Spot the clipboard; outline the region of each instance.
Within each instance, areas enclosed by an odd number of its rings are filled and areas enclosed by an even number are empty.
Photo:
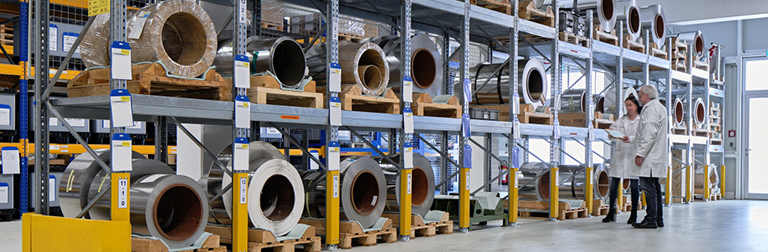
[[[623,139],[626,135],[619,131],[613,130],[611,130],[605,129],[605,131],[608,135],[610,138],[615,139]]]

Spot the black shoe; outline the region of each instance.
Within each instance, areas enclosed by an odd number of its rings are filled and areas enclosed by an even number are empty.
[[[635,223],[631,225],[635,228],[651,229],[653,229],[657,228],[657,227],[656,223],[644,222],[646,221],[639,223]]]
[[[636,214],[632,214],[629,219],[628,218],[627,224],[631,224],[636,223],[637,218]]]
[[[657,223],[657,227],[664,227],[664,224],[662,219],[658,219],[660,220],[657,220],[656,225]]]
[[[607,223],[611,222],[615,222],[616,220],[615,211],[615,207],[614,209],[610,209],[608,214],[607,214],[605,218],[602,219],[602,222]]]

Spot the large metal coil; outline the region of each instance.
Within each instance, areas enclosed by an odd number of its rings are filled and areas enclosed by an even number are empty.
[[[205,191],[196,181],[184,176],[174,175],[174,171],[163,162],[136,157],[132,161],[131,183],[129,194],[132,232],[152,236],[160,239],[172,249],[184,248],[194,244],[203,233],[208,215],[208,202],[205,196]],[[60,198],[66,191],[70,184],[77,184],[81,191],[88,191],[83,200],[87,202],[94,200],[101,191],[108,189],[104,185],[110,183],[109,174],[103,170],[92,160],[89,165],[86,157],[67,167],[64,174],[70,174],[67,183],[61,183],[60,192]],[[95,219],[110,220],[111,194],[106,195],[96,202],[89,212],[88,218]],[[95,168],[95,172],[83,173],[83,167]],[[76,174],[93,174],[92,178],[84,175],[81,179],[73,175]],[[66,211],[65,217],[76,217],[77,213],[72,216],[71,211]],[[104,151],[101,155],[109,155],[109,151]],[[90,156],[87,154],[79,156]]]
[[[108,51],[110,47],[109,41],[110,39],[110,13],[104,13],[96,16],[93,21],[90,27],[84,35],[80,45],[79,46],[81,58],[85,66],[89,68],[97,66],[110,66],[110,54]]]
[[[586,91],[583,89],[569,89],[561,94],[561,104],[560,113],[582,113],[586,112],[586,108],[588,107],[586,97]]]
[[[412,213],[424,216],[428,213],[433,203],[435,192],[435,177],[431,164],[427,158],[420,154],[413,154],[413,162],[411,190],[412,199],[411,200],[412,205],[411,208]],[[394,165],[390,163],[385,159],[380,157],[374,157],[378,162],[386,177],[387,185],[387,201],[385,211],[394,212],[399,212],[400,188],[400,170]],[[400,153],[389,156],[391,160],[399,164],[400,160]]]
[[[201,179],[202,184],[207,187],[207,194],[211,203],[211,208],[212,214],[210,222],[218,222],[224,224],[231,224],[231,219],[229,211],[231,204],[231,188],[224,193],[220,192],[231,183],[232,179],[222,168],[215,164],[213,164],[205,170],[203,174],[208,174]],[[249,158],[254,159],[285,159],[284,155],[274,146],[265,142],[256,141],[249,144]],[[217,155],[217,159],[223,164],[228,165],[227,169],[231,170],[232,146],[230,145],[221,150]],[[255,171],[256,167],[249,165],[249,171]],[[211,197],[221,194],[223,196],[215,199]]]
[[[385,207],[387,194],[386,178],[378,163],[370,157],[356,157],[343,160],[340,165],[341,170],[340,183],[341,217],[351,221],[357,221],[363,228],[372,227],[381,216]],[[311,217],[325,217],[326,180],[324,171],[303,171],[301,175],[307,191],[306,208],[304,215]]]
[[[677,38],[680,40],[685,41],[693,45],[694,51],[694,57],[699,58],[704,57],[707,49],[705,46],[702,32],[699,30],[696,31],[684,32],[677,34]]]
[[[704,128],[704,124],[706,123],[708,113],[707,111],[707,107],[705,104],[704,100],[701,98],[697,98],[694,103],[693,106],[693,123],[699,127],[700,128]]]
[[[511,85],[509,70],[509,64],[503,65],[499,63],[483,63],[472,69],[474,83],[475,97],[474,102],[478,104],[501,104],[509,102],[508,92]],[[549,87],[546,75],[546,69],[540,60],[536,59],[518,60],[519,71],[518,69],[518,92],[522,102],[538,107],[546,104],[546,99],[549,93]],[[495,71],[501,67],[500,71]]]
[[[541,200],[547,200],[550,196],[550,163],[530,162],[521,165],[518,176],[519,192],[521,196]],[[560,197],[569,198],[583,198],[586,192],[585,181],[586,183],[586,170],[584,165],[560,165],[558,173],[558,187]],[[608,172],[609,166],[606,164],[594,164],[593,175],[593,195],[597,198],[602,198],[608,195],[608,191],[609,176]]]
[[[133,49],[132,54],[132,62],[151,62],[160,61],[170,74],[186,77],[196,77],[205,73],[213,63],[217,48],[217,34],[212,21],[205,10],[194,1],[188,0],[169,0],[146,6],[138,11],[131,18],[127,27],[129,35],[140,30],[140,37],[133,39],[129,36],[128,41]],[[143,13],[147,13],[146,21],[142,23]]]
[[[593,97],[594,111],[604,113],[606,112],[605,100],[605,96],[596,94],[594,94]]]
[[[685,124],[685,120],[684,118],[686,114],[683,102],[680,98],[676,98],[674,102],[672,106],[673,106],[673,126],[680,127],[684,125]]]
[[[418,92],[427,93],[434,97],[440,95],[442,83],[443,72],[441,56],[436,44],[426,35],[422,34],[417,34],[411,38],[411,71],[409,75],[413,80],[413,92]],[[385,52],[389,52],[387,59],[389,63],[389,87],[395,88],[399,88],[402,82],[402,78],[400,66],[401,62],[401,51],[400,36],[391,36],[381,37],[372,39],[371,42],[378,44]]]
[[[709,165],[708,174],[705,174],[704,167],[702,166],[697,166],[694,177],[694,188],[703,188],[708,187],[712,193],[713,192],[719,191],[720,178],[716,168],[717,166],[713,163]]]
[[[621,0],[616,2],[616,21],[624,21],[626,27],[624,29],[624,34],[629,35],[630,41],[637,41],[641,34],[641,27],[640,12],[639,8],[634,0]]]
[[[89,189],[92,182],[101,169],[102,169],[92,156],[86,153],[78,156],[70,162],[66,169],[63,177],[58,189],[59,191],[58,195],[61,209],[64,216],[76,216],[88,205],[89,193]],[[101,160],[110,166],[111,158],[111,151],[106,149],[95,150]],[[132,156],[133,160],[141,159],[145,159],[145,156],[133,151]],[[90,214],[86,213],[85,217],[90,219]]]
[[[284,88],[297,88],[301,83],[306,73],[306,64],[304,52],[301,46],[293,39],[289,37],[268,38],[262,37],[249,37],[246,42],[246,55],[250,63],[250,73],[262,73],[268,71],[274,75]],[[220,44],[214,62],[218,73],[226,77],[233,77],[234,53],[232,40],[227,40]]]
[[[359,86],[365,95],[381,96],[386,90],[389,82],[390,76],[389,64],[384,52],[380,46],[374,43],[354,43],[347,41],[340,41],[338,50],[339,56],[339,62],[341,69],[341,84],[354,84]],[[327,48],[325,43],[319,43],[310,48],[306,53],[306,61],[310,75],[316,80],[319,85],[325,84],[327,72]]]
[[[618,105],[624,106],[624,102],[630,97],[634,97],[636,99],[640,99],[636,91],[633,87],[623,88],[621,101],[619,102],[616,101],[616,93],[617,89],[615,87],[611,87],[605,92],[604,109],[605,111],[609,111],[612,113],[616,113],[618,110],[617,104]]]
[[[652,41],[660,47],[665,44],[666,32],[666,18],[663,10],[661,5],[655,4],[640,8],[640,14],[641,26],[645,29],[649,29],[650,31]]]

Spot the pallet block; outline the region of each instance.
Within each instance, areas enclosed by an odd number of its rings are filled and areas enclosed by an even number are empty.
[[[544,211],[549,211],[549,201],[518,200],[519,216],[525,218],[549,218],[549,213]],[[572,219],[589,217],[584,201],[578,208],[572,208],[568,202],[561,201],[558,205],[558,209],[559,213],[557,219],[560,220]]]
[[[162,241],[155,239],[132,237],[131,240],[131,251],[138,252],[168,252],[169,249]],[[213,234],[208,237],[199,249],[183,250],[179,252],[227,252],[226,246],[220,246],[220,235]]]
[[[639,41],[634,41],[630,40],[630,36],[625,34],[623,42],[623,48],[627,49],[641,53],[645,53],[645,46],[642,41],[642,39],[637,40]]]
[[[592,215],[594,216],[598,216],[607,215],[609,211],[609,207],[606,204],[603,199],[594,199],[593,202],[592,211]]]
[[[550,111],[548,107],[546,108],[544,112],[536,112],[533,106],[529,104],[523,104],[520,108],[520,113],[518,114],[518,118],[520,121],[520,123],[527,123],[538,124],[553,125],[553,115]]]
[[[386,89],[384,96],[371,96],[363,95],[361,89],[356,85],[344,85],[342,91],[339,95],[341,102],[342,110],[355,111],[360,111],[384,113],[395,114],[400,114],[400,100],[395,93],[390,89]]]
[[[262,104],[277,105],[291,106],[313,108],[323,108],[324,98],[323,100],[324,94],[316,92],[316,85],[314,81],[311,81],[304,86],[303,91],[295,90],[289,90],[281,89],[279,84],[273,76],[266,75],[264,76],[251,76],[250,80],[251,88],[247,90],[247,95],[252,103]]]
[[[431,237],[437,234],[453,234],[453,221],[450,220],[450,216],[448,212],[445,212],[441,217],[439,222],[425,223],[424,219],[420,216],[415,214],[411,216],[411,227],[410,238],[413,239],[417,237]],[[390,214],[386,213],[381,216],[387,218],[393,221],[393,227],[399,228],[399,214]]]
[[[184,79],[171,77],[167,76],[164,68],[158,63],[153,63],[149,64],[140,64],[132,66],[132,80],[127,80],[127,88],[131,94],[140,94],[203,99],[230,101],[232,100],[232,86],[214,70],[209,70],[204,79],[200,80],[196,79]],[[67,93],[68,97],[80,97],[110,95],[111,90],[109,82],[111,74],[110,68],[102,68],[83,71],[72,79],[67,86]]]
[[[421,116],[450,117],[448,118],[461,118],[462,114],[462,106],[460,105],[456,96],[451,96],[448,100],[446,104],[438,103],[434,103],[432,97],[426,93],[413,93],[412,96],[413,100],[411,107],[414,115]]]
[[[619,39],[615,34],[615,30],[609,33],[603,31],[601,27],[597,26],[595,30],[594,29],[593,39],[609,44],[616,46],[619,46]]]
[[[572,33],[566,32],[559,32],[559,39],[560,41],[564,41],[569,43],[579,45],[585,47],[589,47],[589,39],[586,38],[581,36],[576,35]]]
[[[693,67],[699,69],[707,71],[709,71],[709,65],[707,62],[698,60],[694,60],[693,63]]]
[[[654,57],[661,58],[666,60],[669,59],[669,55],[668,54],[665,50],[659,49],[657,45],[653,42],[650,42],[650,45],[648,49],[647,47],[647,51],[649,55]]]
[[[561,126],[580,127],[584,128],[586,125],[585,118],[586,120],[586,113],[558,113],[558,119]],[[614,122],[612,114],[606,119],[603,118],[602,113],[598,112],[594,112],[593,127],[597,129],[606,129],[610,127]]]
[[[362,227],[356,222],[340,221],[339,224],[339,248],[343,249],[347,249],[351,248],[355,245],[370,246],[374,246],[379,243],[378,239],[380,238],[382,243],[393,243],[397,242],[397,230],[392,225],[392,219],[388,219],[381,230],[364,232]],[[319,219],[302,219],[298,222],[300,223],[312,226],[316,228],[318,234],[323,235],[325,234],[325,220]]]
[[[295,250],[297,246],[302,246],[300,251],[313,252],[318,252],[322,249],[321,244],[321,237],[316,236],[316,230],[314,226],[309,226],[304,232],[302,238],[278,241],[272,232],[263,230],[253,229],[248,229],[248,252],[259,252],[264,250],[289,252]],[[221,236],[221,243],[232,244],[232,231],[230,226],[208,225],[205,230],[208,232]]]
[[[277,23],[267,22],[263,20],[262,19],[261,26],[262,28],[267,29],[279,31],[284,31],[283,24],[281,23]]]
[[[555,26],[555,15],[552,10],[551,7],[547,7],[547,11],[543,11],[536,8],[533,1],[520,1],[518,4],[518,13],[519,17],[530,21],[553,27]]]
[[[512,6],[509,0],[470,0],[470,4],[478,6],[488,9],[507,14],[507,15],[511,15],[512,13]],[[462,1],[464,0],[460,0],[458,1]]]

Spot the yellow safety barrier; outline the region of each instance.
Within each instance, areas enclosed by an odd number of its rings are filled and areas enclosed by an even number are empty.
[[[586,188],[585,199],[587,207],[587,211],[588,215],[592,214],[594,196],[593,198],[593,179],[592,181],[593,173],[593,168],[591,167],[587,167],[586,170]]]
[[[400,200],[399,205],[404,207],[399,207],[399,235],[404,236],[409,236],[411,232],[411,204],[412,196],[411,192],[412,182],[412,169],[402,169],[400,173]],[[402,181],[407,181],[407,183],[402,183]]]
[[[519,196],[518,181],[517,176],[518,168],[510,168],[510,171],[508,175],[508,190],[509,196],[508,203],[509,201],[508,210],[508,220],[511,225],[516,224],[518,218]]]
[[[550,182],[550,209],[549,213],[550,219],[557,219],[559,216],[559,193],[558,180],[559,174],[558,176],[559,169],[558,167],[554,167],[550,169],[550,176],[549,174]]]
[[[470,199],[469,183],[470,175],[470,168],[460,168],[459,189],[459,227],[468,229],[470,226]]]
[[[112,221],[79,219],[60,217],[46,216],[33,213],[25,213],[22,218],[22,251],[27,252],[50,251],[65,252],[70,251],[74,252],[105,251],[131,251],[131,226],[129,221]]]
[[[340,171],[336,170],[328,170],[326,177],[326,199],[326,228],[325,232],[326,236],[326,245],[330,245],[339,244],[339,219],[340,215],[339,210]]]
[[[247,208],[247,197],[248,173],[233,173],[232,190],[233,196],[232,198],[234,201],[232,205],[233,210],[232,233],[232,252],[248,252],[248,228],[249,224]]]

